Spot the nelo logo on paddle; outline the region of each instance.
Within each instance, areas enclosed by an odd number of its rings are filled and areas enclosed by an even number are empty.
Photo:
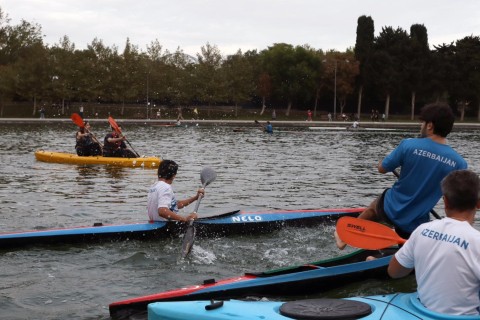
[[[348,223],[347,226],[347,228],[352,229],[356,230],[354,231],[363,232],[361,233],[365,232],[365,228],[363,226],[357,225],[350,223]]]

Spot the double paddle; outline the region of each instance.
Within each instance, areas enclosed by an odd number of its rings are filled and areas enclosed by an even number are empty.
[[[184,259],[191,251],[195,238],[196,230],[194,224],[193,225],[194,220],[190,220],[184,235],[182,246],[182,250],[181,255]],[[206,167],[200,172],[200,177],[203,189],[216,179],[216,173],[211,167]],[[198,199],[195,207],[194,212],[197,213],[202,198],[201,194]]]
[[[370,250],[377,250],[382,249],[396,245],[405,243],[406,239],[401,238],[394,230],[387,226],[379,223],[363,219],[348,217],[342,217],[337,221],[336,230],[338,235],[342,241],[353,247],[355,247]]]

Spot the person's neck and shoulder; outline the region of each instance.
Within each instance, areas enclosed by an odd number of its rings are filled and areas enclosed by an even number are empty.
[[[173,179],[171,179],[159,178],[151,187],[152,191],[153,189],[160,190],[165,190],[165,191],[169,190],[173,190],[172,185]]]

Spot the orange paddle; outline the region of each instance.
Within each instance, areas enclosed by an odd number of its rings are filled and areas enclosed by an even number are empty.
[[[376,222],[352,217],[342,217],[337,222],[336,229],[337,233],[341,240],[351,246],[364,249],[375,250],[386,248],[398,244],[403,244],[407,241],[400,237],[394,230],[387,226]]]
[[[122,133],[121,129],[120,128],[114,119],[110,116],[109,116],[108,120],[112,128],[114,129],[117,134],[121,135]]]
[[[122,135],[122,132],[120,128],[114,119],[110,116],[109,116],[108,120],[111,126],[115,131],[118,135]],[[140,156],[135,150],[128,140],[125,137],[125,141],[129,144],[130,147],[137,157],[141,157]]]
[[[74,112],[71,116],[71,119],[78,127],[83,128],[84,126],[84,122],[82,118],[79,114],[75,113]]]

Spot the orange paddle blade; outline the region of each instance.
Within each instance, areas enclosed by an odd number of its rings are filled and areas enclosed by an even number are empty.
[[[402,238],[392,229],[382,224],[367,220],[350,217],[342,217],[337,221],[336,230],[341,240],[351,246],[364,249],[375,250],[386,248],[398,244],[402,244],[406,242],[406,240]]]
[[[113,129],[117,132],[116,133],[120,135],[122,133],[121,130],[115,120],[110,116],[109,116],[108,120]]]
[[[84,127],[84,122],[82,118],[79,114],[75,113],[74,112],[71,116],[71,120],[78,126],[82,128]]]

